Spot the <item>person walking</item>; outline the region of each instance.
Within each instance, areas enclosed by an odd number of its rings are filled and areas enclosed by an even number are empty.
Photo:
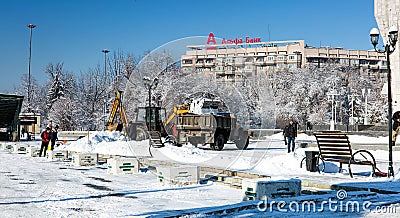
[[[49,144],[51,138],[50,137],[50,133],[51,129],[50,127],[46,127],[46,129],[41,133],[41,137],[42,141],[41,146],[39,157],[42,157],[42,153],[43,153],[43,157],[47,156],[46,155],[46,151]]]
[[[287,143],[288,153],[292,152],[290,151],[294,152],[295,146],[295,139],[297,136],[297,127],[293,120],[292,119],[288,122],[290,123],[286,126],[285,127],[284,131],[284,135],[287,141]]]
[[[50,136],[51,140],[51,150],[54,150],[54,145],[55,147],[56,140],[58,140],[58,131],[59,127],[57,124],[53,130],[52,129],[50,134],[51,138]]]

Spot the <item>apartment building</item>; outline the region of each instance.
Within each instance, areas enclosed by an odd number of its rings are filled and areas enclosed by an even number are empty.
[[[181,66],[184,73],[197,73],[201,72],[214,74],[217,81],[224,82],[235,82],[242,81],[244,77],[252,77],[259,73],[275,72],[281,70],[293,70],[313,65],[320,67],[328,65],[333,65],[354,66],[360,69],[360,72],[383,78],[387,68],[385,55],[375,51],[355,50],[346,50],[342,48],[323,47],[317,48],[306,45],[304,40],[276,41],[272,42],[261,42],[260,38],[253,38],[247,37],[243,38],[227,39],[223,38],[221,43],[217,43],[212,32],[210,34],[207,41],[204,45],[193,45],[187,46],[186,54],[181,57]]]

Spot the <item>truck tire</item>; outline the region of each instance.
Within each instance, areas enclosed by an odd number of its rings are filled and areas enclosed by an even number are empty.
[[[249,144],[249,137],[245,137],[247,138],[240,139],[235,141],[236,146],[239,150],[243,150],[247,149],[247,148]]]
[[[225,142],[225,138],[223,134],[218,134],[215,139],[214,141],[215,142],[211,144],[211,149],[214,150],[221,151],[224,147]]]
[[[149,137],[147,131],[141,127],[137,127],[136,140],[136,141],[140,141],[144,140],[149,139]]]

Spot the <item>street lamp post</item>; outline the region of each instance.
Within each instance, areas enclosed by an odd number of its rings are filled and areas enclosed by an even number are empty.
[[[144,77],[143,80],[145,86],[148,90],[149,106],[148,105],[149,113],[149,131],[153,130],[152,129],[152,125],[151,121],[152,117],[151,100],[151,90],[157,87],[158,83],[158,78],[156,77],[151,81],[152,80],[148,77]]]
[[[380,53],[386,53],[387,64],[388,72],[388,116],[389,138],[389,156],[388,177],[393,176],[394,176],[392,149],[393,143],[392,139],[393,130],[392,123],[392,102],[391,83],[391,79],[390,58],[390,54],[394,53],[395,48],[398,38],[398,30],[397,26],[393,26],[391,27],[390,27],[388,36],[389,42],[386,42],[385,46],[383,51],[377,49],[376,47],[378,43],[379,39],[379,32],[377,28],[372,28],[370,32],[370,38],[375,50],[376,51]]]
[[[106,88],[108,84],[107,84],[106,67],[106,57],[107,53],[111,52],[110,51],[106,49],[103,49],[102,51],[104,54],[104,80],[103,82],[105,90]],[[106,128],[106,119],[107,103],[107,98],[104,102],[103,109],[104,113],[103,118],[104,116],[103,121],[103,128]],[[108,98],[108,95],[107,96]]]
[[[350,125],[354,125],[354,101],[355,99],[353,98],[359,95],[352,94],[347,96],[349,97],[348,98],[351,102],[351,116]]]
[[[335,90],[332,90],[332,92],[327,94],[328,96],[328,100],[330,95],[331,99],[331,109],[332,115],[330,125],[330,129],[331,131],[335,129],[335,114],[336,106],[334,109],[334,104],[335,96],[337,96],[340,94],[337,94]]]
[[[365,113],[364,118],[364,125],[368,125],[368,106],[367,108],[368,102],[368,96],[370,93],[371,89],[364,89],[363,87],[362,92],[363,98],[365,95],[365,110],[364,115]]]
[[[31,76],[30,74],[31,62],[32,38],[32,29],[36,27],[36,25],[34,24],[27,24],[27,26],[30,30],[30,40],[29,49],[28,66],[28,94],[27,92],[28,100],[28,111],[30,114],[31,110],[31,94],[30,96],[31,88]]]

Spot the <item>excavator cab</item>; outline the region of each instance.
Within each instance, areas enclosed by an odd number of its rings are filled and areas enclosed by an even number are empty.
[[[149,132],[154,131],[161,132],[159,133],[163,136],[169,135],[165,132],[164,124],[166,120],[166,112],[165,108],[159,107],[139,107],[137,113],[137,118],[136,122],[146,123],[145,124]]]

